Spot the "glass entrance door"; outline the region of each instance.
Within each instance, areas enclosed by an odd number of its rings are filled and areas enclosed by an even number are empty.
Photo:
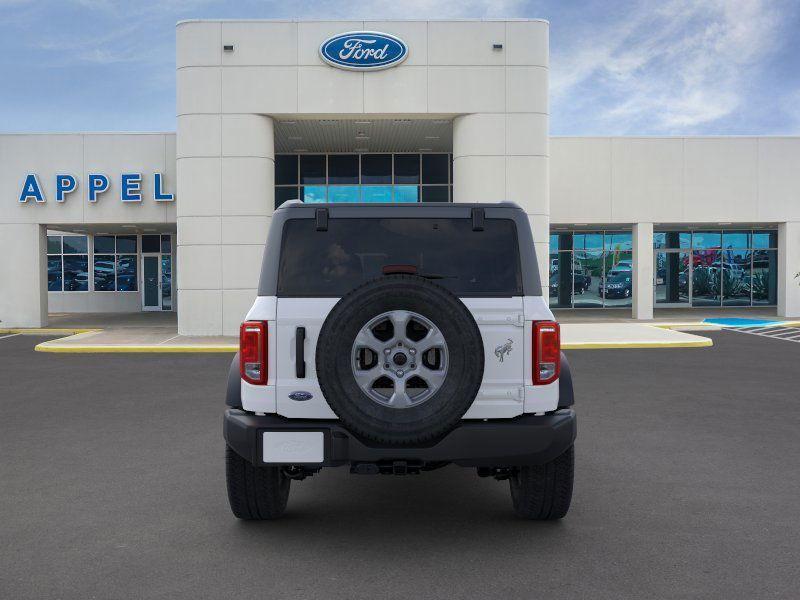
[[[161,265],[160,254],[142,255],[142,272],[143,276],[142,297],[142,309],[145,311],[155,311],[162,310],[162,298]]]

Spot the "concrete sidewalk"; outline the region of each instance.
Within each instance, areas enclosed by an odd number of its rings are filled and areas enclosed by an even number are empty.
[[[208,337],[178,335],[174,315],[133,313],[129,315],[77,315],[51,316],[52,328],[3,330],[8,334],[24,334],[62,336],[36,345],[36,351],[62,353],[131,353],[234,352],[238,350],[238,338],[222,336]],[[567,319],[562,322],[562,348],[570,350],[585,349],[636,348],[678,348],[711,346],[712,340],[686,331],[699,331],[718,330],[720,326],[698,322],[660,322],[656,323],[624,322],[571,322]]]

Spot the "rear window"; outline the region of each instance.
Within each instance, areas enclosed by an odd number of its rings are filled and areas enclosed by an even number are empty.
[[[486,219],[484,231],[472,231],[472,219],[396,218],[360,219],[330,219],[327,231],[317,231],[313,219],[290,219],[284,227],[278,279],[278,295],[301,297],[340,297],[363,283],[383,275],[383,266],[405,265],[415,267],[418,274],[435,281],[458,296],[522,296],[522,282],[515,223],[507,219]]]

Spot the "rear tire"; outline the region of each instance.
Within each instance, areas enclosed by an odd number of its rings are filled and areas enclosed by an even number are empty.
[[[521,467],[510,479],[510,487],[513,506],[516,513],[519,517],[532,520],[553,520],[563,518],[569,510],[573,490],[574,468],[574,446],[571,446],[568,450],[558,457],[543,465]]]
[[[261,520],[276,519],[283,515],[287,505],[291,480],[285,476],[279,467],[257,467],[240,456],[228,446],[226,446],[226,474],[229,503],[233,513],[237,518],[247,520]]]

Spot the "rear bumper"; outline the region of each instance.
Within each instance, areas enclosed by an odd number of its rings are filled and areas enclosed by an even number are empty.
[[[289,419],[274,415],[257,416],[238,409],[225,410],[223,431],[226,442],[238,454],[255,465],[264,465],[262,441],[266,432],[298,432],[303,431],[322,432],[324,441],[324,462],[308,464],[315,466],[336,466],[361,463],[387,463],[395,461],[422,463],[450,462],[463,466],[486,467],[501,467],[543,464],[559,456],[573,444],[577,433],[576,414],[573,409],[561,409],[551,414],[542,416],[524,415],[511,419],[484,421],[465,421],[440,440],[426,447],[390,447],[369,445],[346,430],[338,421]]]

